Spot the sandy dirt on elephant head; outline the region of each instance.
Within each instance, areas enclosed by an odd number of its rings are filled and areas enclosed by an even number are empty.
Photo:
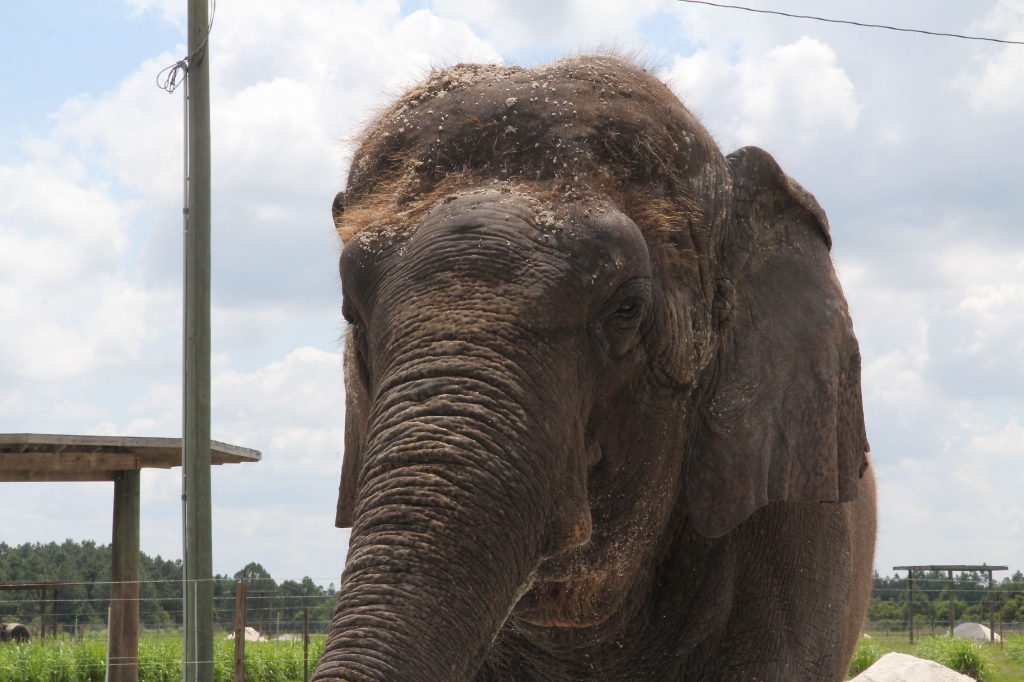
[[[674,338],[666,338],[666,348],[687,349],[666,367],[675,383],[689,384],[713,357],[712,304],[718,284],[712,276],[716,246],[709,239],[729,213],[724,202],[704,202],[701,197],[726,195],[730,177],[726,162],[709,134],[661,81],[637,65],[615,56],[583,55],[531,69],[490,65],[459,65],[436,72],[401,96],[364,133],[354,156],[346,190],[334,201],[335,228],[344,242],[359,236],[372,249],[388,249],[415,230],[430,209],[465,193],[493,189],[527,198],[536,211],[535,222],[553,224],[597,201],[611,201],[641,228],[666,290]]]

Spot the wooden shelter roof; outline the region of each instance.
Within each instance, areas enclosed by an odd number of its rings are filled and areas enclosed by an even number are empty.
[[[31,434],[0,434],[0,482],[87,481],[112,481],[118,471],[152,468],[167,469],[181,465],[181,438]],[[260,461],[262,456],[259,451],[211,440],[211,463],[215,465]]]

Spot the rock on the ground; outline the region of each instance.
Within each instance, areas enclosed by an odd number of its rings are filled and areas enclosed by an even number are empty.
[[[882,657],[873,665],[854,678],[851,682],[974,682],[973,678],[963,675],[935,662],[917,658],[909,655],[895,652],[890,652]]]
[[[991,630],[987,627],[979,623],[971,622],[965,622],[955,627],[953,632],[955,637],[960,637],[967,638],[979,643],[991,642]],[[1001,641],[999,635],[996,633],[994,641],[997,642]]]
[[[268,641],[254,628],[247,626],[245,629],[245,641]],[[232,640],[236,637],[233,632],[227,636],[227,640]]]

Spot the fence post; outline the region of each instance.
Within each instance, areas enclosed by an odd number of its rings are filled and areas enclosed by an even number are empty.
[[[39,636],[40,640],[45,639],[46,627],[45,623],[46,605],[46,589],[40,589],[40,623]]]
[[[1001,610],[999,613],[999,626],[1000,646],[1000,650],[1003,651],[1003,620]]]
[[[994,643],[995,633],[994,601],[994,596],[992,591],[993,585],[993,571],[989,570],[988,573],[988,592],[987,597],[990,613],[990,639],[992,643]]]
[[[53,591],[52,635],[52,637],[56,640],[57,636],[58,622],[58,588],[55,587]]]
[[[909,643],[913,644],[914,640],[914,629],[913,588],[913,579],[912,570],[908,570],[908,593],[909,597],[908,602]]]
[[[235,598],[234,633],[234,682],[244,682],[244,658],[246,611],[246,584],[243,580],[236,583]]]
[[[107,623],[107,650],[105,671],[105,682],[112,682],[111,667],[111,646],[113,629],[111,627],[112,606],[108,606]],[[115,587],[112,583],[111,588]]]
[[[949,618],[950,622],[949,629],[949,636],[953,638],[955,626],[955,588],[953,574],[953,570],[948,570],[948,577],[949,601]]]
[[[303,682],[309,682],[308,656],[309,652],[309,608],[305,606],[303,617],[303,667],[304,671],[303,678]]]

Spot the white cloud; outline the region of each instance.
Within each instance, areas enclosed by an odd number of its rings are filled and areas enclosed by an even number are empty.
[[[298,348],[284,358],[250,373],[225,369],[216,373],[213,382],[213,409],[217,424],[215,438],[241,444],[240,439],[256,440],[276,452],[290,453],[287,467],[291,470],[307,462],[307,453],[332,453],[332,462],[327,469],[332,473],[343,438],[344,390],[340,355],[313,348]],[[327,473],[323,468],[316,468],[317,473]]]
[[[600,44],[613,44],[627,48],[639,44],[636,33],[640,20],[665,7],[666,3],[656,0],[638,0],[626,3],[613,0],[527,0],[515,3],[498,0],[434,0],[432,4],[433,11],[443,16],[467,22],[489,39],[502,51],[514,50],[528,46],[549,45],[564,50],[593,49]],[[552,52],[548,57],[553,59],[563,55]]]
[[[0,167],[0,318],[8,332],[0,336],[0,373],[43,381],[73,377],[136,361],[144,351],[144,343],[153,339],[153,314],[168,304],[161,291],[148,294],[125,274],[125,258],[129,245],[129,224],[138,205],[133,201],[116,202],[100,183],[86,183],[72,173],[62,172],[61,159],[53,163],[33,162],[17,167]]]
[[[953,81],[953,88],[965,93],[969,106],[976,111],[1003,113],[1015,111],[1024,108],[1024,90],[1020,85],[1024,80],[1024,51],[1017,44],[997,47],[985,46],[970,67],[962,69]],[[1024,41],[1024,0],[1000,0],[985,18],[972,27],[981,34],[1010,40]]]
[[[159,12],[164,20],[173,24],[184,24],[187,18],[187,4],[176,0],[125,0],[128,5],[133,8],[134,13],[138,13],[149,10]]]
[[[1020,462],[1020,468],[1017,473],[1017,481],[1024,481],[1024,429],[1012,415],[1000,431],[990,432],[972,437],[967,447],[968,451],[972,454],[997,460],[1007,460]]]
[[[677,57],[667,77],[683,98],[698,111],[714,112],[714,132],[723,142],[730,141],[736,146],[755,145],[768,147],[804,149],[826,137],[846,135],[856,128],[861,109],[854,86],[843,69],[837,65],[837,56],[832,48],[816,39],[805,36],[793,43],[774,47],[765,54],[732,63],[729,55],[720,51],[702,50],[690,58]]]

